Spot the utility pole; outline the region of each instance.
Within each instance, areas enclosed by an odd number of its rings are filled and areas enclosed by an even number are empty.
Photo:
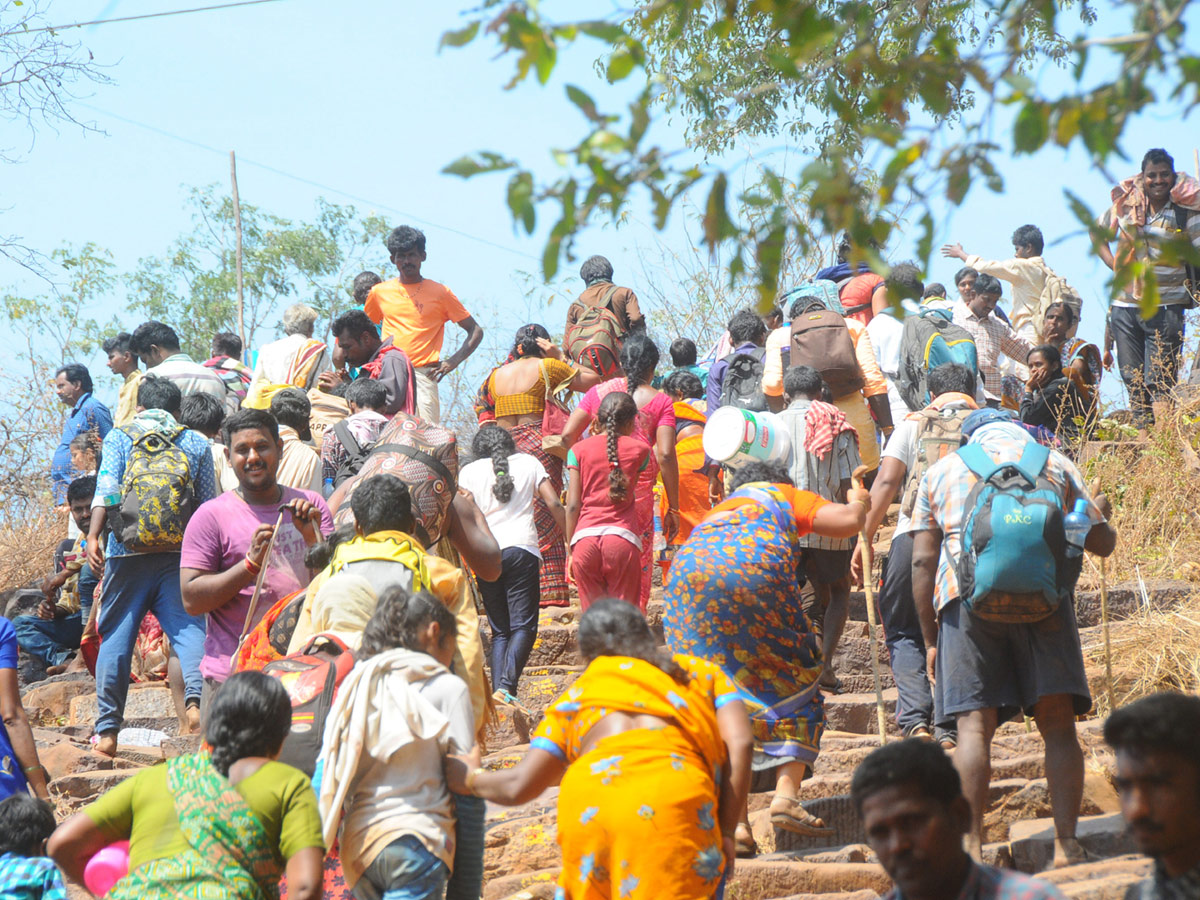
[[[244,314],[243,275],[243,240],[242,223],[237,178],[235,153],[231,149],[230,156],[232,191],[236,233],[236,275],[238,324],[239,334],[243,347],[243,358],[248,348],[246,337]]]

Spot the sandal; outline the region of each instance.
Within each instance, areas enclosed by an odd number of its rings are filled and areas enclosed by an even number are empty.
[[[735,830],[734,837],[735,854],[737,858],[742,859],[755,858],[758,853],[758,848],[752,833],[747,830],[744,825],[739,824]]]
[[[819,689],[833,694],[840,694],[843,689],[843,683],[840,678],[831,672],[826,670],[821,676],[818,682]]]
[[[907,740],[913,738],[928,742],[933,741],[933,734],[927,725],[921,724],[912,727],[904,736]]]
[[[805,810],[798,799],[774,798],[771,804],[771,823],[775,828],[804,836],[815,837],[831,836],[835,831],[832,827],[822,824],[822,820]],[[774,808],[781,799],[789,805],[788,810],[778,810]]]

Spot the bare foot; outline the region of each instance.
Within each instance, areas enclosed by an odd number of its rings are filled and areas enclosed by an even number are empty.
[[[1075,837],[1069,838],[1056,838],[1055,843],[1055,850],[1052,868],[1056,869],[1085,863],[1091,860],[1091,856]]]
[[[199,707],[194,705],[186,707],[185,714],[185,732],[189,734],[199,734],[201,730],[201,719]]]
[[[46,668],[46,672],[47,676],[52,676],[62,674],[67,671],[67,665],[53,665]]]
[[[97,735],[93,749],[98,752],[111,758],[116,756],[117,748],[117,733],[112,732],[102,735]]]

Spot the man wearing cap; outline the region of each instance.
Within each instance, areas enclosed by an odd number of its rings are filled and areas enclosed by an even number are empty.
[[[1018,463],[1033,440],[1006,410],[982,409],[968,415],[962,426],[964,449],[948,455],[928,468],[919,486],[913,516],[912,589],[927,650],[928,673],[944,717],[957,723],[958,745],[954,759],[972,810],[967,849],[979,860],[982,846],[982,821],[991,773],[990,744],[998,724],[1023,713],[1033,716],[1046,744],[1045,766],[1056,832],[1055,866],[1082,861],[1084,853],[1075,836],[1083,783],[1083,756],[1075,733],[1074,717],[1090,710],[1091,703],[1071,597],[1061,599],[1056,609],[1037,622],[1014,624],[985,619],[966,607],[959,593],[958,571],[963,527],[972,511],[967,502],[978,479],[964,459],[965,445],[978,446],[993,463]],[[1059,499],[1064,515],[1078,498],[1085,499],[1092,524],[1084,545],[1088,552],[1107,557],[1115,549],[1116,533],[1106,522],[1111,507],[1102,493],[1092,499],[1074,462],[1050,449],[1040,475]]]

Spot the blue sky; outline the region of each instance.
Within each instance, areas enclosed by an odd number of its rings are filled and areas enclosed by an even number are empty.
[[[23,162],[5,169],[0,232],[21,234],[29,245],[46,252],[65,242],[95,241],[113,252],[119,269],[132,269],[140,257],[162,253],[177,234],[189,228],[185,186],[228,182],[228,149],[237,150],[242,200],[286,217],[311,218],[316,196],[380,212],[396,224],[418,224],[429,236],[427,276],[448,283],[494,334],[535,318],[558,330],[567,305],[561,293],[579,290],[577,278],[527,294],[540,269],[541,239],[513,231],[503,199],[504,177],[463,180],[438,173],[445,164],[466,152],[490,147],[549,173],[552,148],[570,145],[583,132],[581,114],[564,98],[564,84],[578,83],[605,105],[615,106],[630,88],[605,85],[591,65],[597,45],[589,40],[565,55],[550,85],[501,89],[512,68],[486,41],[463,50],[436,51],[440,34],[462,22],[454,4],[397,3],[389,0],[284,0],[252,7],[90,27],[65,33],[86,45],[114,80],[113,85],[89,88],[75,111],[105,133],[42,129]],[[1051,244],[1046,257],[1085,297],[1084,335],[1099,341],[1106,271],[1092,256],[1060,192],[1067,185],[1098,209],[1107,202],[1108,181],[1079,153],[1050,148],[1034,157],[1010,158],[1001,166],[1008,190],[999,196],[977,185],[961,209],[942,211],[938,240],[960,240],[970,252],[1008,256],[1012,229],[1026,222],[1039,223]],[[636,212],[624,227],[595,228],[578,239],[581,256],[604,252],[627,281],[643,277],[639,256],[686,243],[685,220],[677,215],[665,235],[652,232]],[[1166,146],[1190,172],[1195,126],[1174,108],[1160,108],[1128,131],[1125,146],[1135,161],[1149,146]],[[201,4],[161,0],[59,0],[49,6],[52,22],[134,15]],[[615,5],[601,0],[558,2],[559,16],[614,16]],[[684,145],[679,123],[661,122],[653,134],[668,149]],[[15,267],[0,264],[0,276],[11,289],[40,289]],[[933,259],[929,279],[948,282],[958,263]],[[890,248],[892,260],[911,256],[917,235]],[[740,148],[719,164],[739,167],[747,148]],[[258,167],[256,162],[324,186],[313,186]],[[1122,24],[1102,18],[1097,30],[1110,33]],[[120,307],[126,297],[122,286],[106,305]],[[804,161],[792,152],[785,165],[796,172]],[[1049,66],[1035,73],[1042,78],[1063,78]],[[24,147],[19,135],[3,145]]]

